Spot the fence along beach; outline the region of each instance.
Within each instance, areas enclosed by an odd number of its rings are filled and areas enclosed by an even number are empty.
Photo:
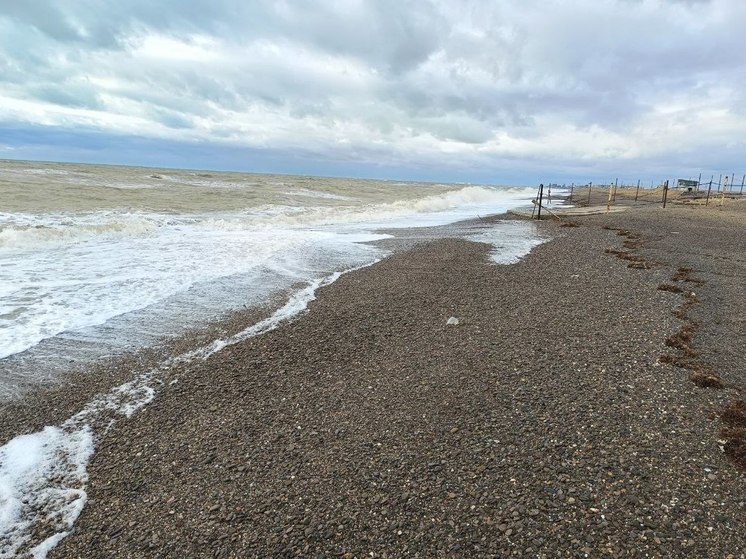
[[[738,331],[744,303],[738,278],[743,274],[744,210],[736,201],[719,208],[653,204],[618,213],[536,223],[546,240],[516,264],[493,265],[488,256],[495,247],[468,240],[477,225],[483,232],[502,225],[503,215],[441,229],[413,232],[405,250],[342,277],[298,301],[308,312],[203,358],[172,362],[141,392],[118,393],[129,407],[100,439],[80,487],[88,501],[66,537],[54,540],[59,524],[34,525],[19,550],[47,542],[49,557],[106,556],[478,556],[627,555],[724,557],[744,553],[743,478],[725,451],[738,428],[743,352],[723,334]],[[65,385],[30,392],[27,400],[4,406],[0,412],[3,437],[63,424],[107,387],[126,380],[121,371],[143,367],[138,357],[128,357],[94,375],[71,376]],[[666,340],[681,330],[685,290],[697,293],[685,316],[699,324],[689,343],[702,370],[716,372],[724,388],[701,388],[689,379],[692,371],[664,357],[682,357]],[[656,264],[647,269],[635,268],[613,251],[626,251]],[[275,311],[269,307],[241,320],[259,324]],[[239,328],[226,322],[210,338],[224,338]],[[81,451],[88,449],[84,430],[79,437]],[[678,286],[681,292],[658,289],[662,285]]]

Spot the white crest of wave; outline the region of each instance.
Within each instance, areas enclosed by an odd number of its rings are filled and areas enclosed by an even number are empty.
[[[270,228],[275,227],[299,228],[343,224],[384,224],[412,216],[422,216],[442,214],[457,211],[472,211],[474,217],[478,212],[489,213],[500,213],[520,199],[530,197],[533,193],[532,189],[518,188],[498,188],[479,186],[469,186],[440,194],[376,204],[340,204],[332,206],[313,206],[309,207],[272,205],[256,208],[240,219],[222,219],[208,220],[204,224],[214,228],[227,230],[260,227]],[[459,216],[460,219],[471,216]]]
[[[347,196],[302,188],[299,188],[293,191],[286,191],[285,194],[289,196],[294,196],[312,198],[317,198],[344,201],[353,201],[354,198]]]
[[[495,188],[479,186],[468,186],[457,190],[448,192],[443,194],[430,196],[419,200],[415,200],[413,206],[418,212],[433,212],[442,211],[469,205],[496,202],[502,202],[528,192],[527,189],[513,189]]]
[[[413,215],[434,214],[445,212],[478,208],[486,209],[491,205],[497,209],[497,213],[503,210],[499,207],[508,201],[527,194],[526,189],[502,189],[478,186],[469,186],[457,190],[425,197],[363,206],[340,206],[329,208],[318,208],[303,214],[278,216],[277,221],[293,225],[323,225],[327,224],[393,220]]]
[[[96,238],[111,238],[144,237],[152,234],[162,227],[195,227],[225,231],[259,228],[319,226],[345,224],[389,222],[411,216],[424,216],[471,209],[475,211],[500,213],[514,200],[530,196],[532,191],[520,188],[498,188],[479,186],[468,186],[455,190],[423,197],[415,197],[383,203],[361,204],[352,199],[336,195],[302,189],[299,194],[309,200],[320,198],[336,201],[334,205],[317,206],[268,204],[247,209],[241,213],[221,214],[206,213],[176,216],[168,214],[143,212],[131,213],[113,211],[109,212],[72,216],[66,215],[26,216],[19,214],[0,214],[0,248],[25,249],[58,243],[69,244]]]
[[[31,248],[41,244],[79,242],[86,239],[110,236],[114,237],[137,236],[148,235],[168,222],[161,217],[130,214],[118,214],[109,216],[93,218],[55,218],[44,221],[38,220],[33,223],[18,222],[7,224],[0,230],[0,247],[7,248]]]

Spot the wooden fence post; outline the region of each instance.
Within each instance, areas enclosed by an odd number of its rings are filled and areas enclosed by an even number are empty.
[[[544,186],[542,182],[540,185],[539,196],[539,200],[537,218],[539,221],[541,218],[541,213],[543,196],[543,192]]]
[[[724,203],[725,195],[728,188],[729,182],[729,178],[726,174],[724,181],[723,187],[721,193],[719,206],[722,207]]]
[[[613,183],[610,183],[607,201],[606,213],[608,213],[609,212],[612,201]]]

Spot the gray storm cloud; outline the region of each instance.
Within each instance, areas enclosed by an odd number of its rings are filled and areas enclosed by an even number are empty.
[[[566,165],[627,161],[690,161],[695,152],[709,165],[743,148],[746,37],[740,32],[746,20],[746,4],[738,0],[417,1],[365,0],[283,1],[175,1],[39,0],[0,3],[0,120],[18,124],[94,128],[108,133],[314,152],[427,163],[447,159],[455,165],[497,165],[505,159],[546,160]]]

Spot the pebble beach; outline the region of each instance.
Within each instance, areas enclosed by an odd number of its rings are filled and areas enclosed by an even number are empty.
[[[87,501],[70,534],[48,553],[50,558],[143,557],[661,557],[740,558],[746,555],[746,490],[740,408],[746,384],[744,351],[746,204],[734,202],[720,209],[677,205],[634,207],[625,212],[540,223],[540,234],[549,239],[515,265],[489,263],[490,246],[447,236],[416,241],[376,264],[346,274],[317,292],[306,312],[274,330],[243,341],[202,360],[176,364],[164,371],[152,402],[117,423],[104,435],[88,468]],[[63,420],[105,387],[125,381],[134,364],[122,361],[105,365],[97,375],[72,375],[65,384],[0,409],[0,433],[4,439]]]

